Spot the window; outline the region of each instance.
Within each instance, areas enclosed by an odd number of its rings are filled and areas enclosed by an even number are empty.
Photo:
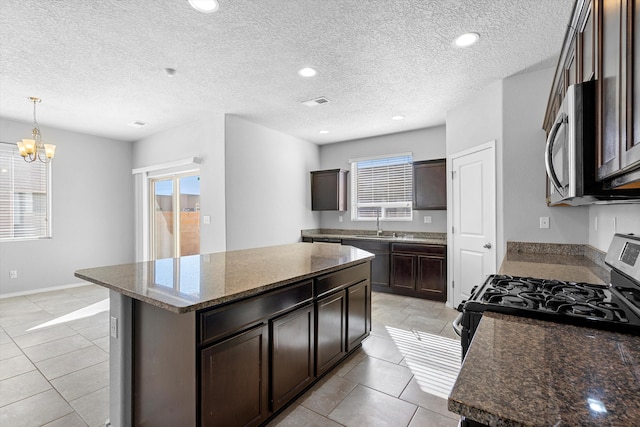
[[[12,240],[51,237],[50,210],[50,164],[45,164],[39,161],[27,164],[19,154],[16,144],[0,143],[0,240]]]
[[[351,197],[352,201],[351,219],[357,221],[375,220],[378,218],[397,221],[412,220],[412,153],[404,153],[391,156],[350,160],[352,185]]]

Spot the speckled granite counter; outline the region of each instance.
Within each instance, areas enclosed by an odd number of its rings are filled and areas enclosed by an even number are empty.
[[[585,245],[563,245],[508,242],[506,254],[498,273],[515,276],[533,277],[547,279],[552,279],[599,284],[609,283],[610,271],[584,255]],[[596,250],[590,247],[591,251]]]
[[[640,337],[593,329],[487,312],[483,316],[448,402],[449,410],[479,422],[494,426],[568,426],[603,425],[628,426],[637,425],[640,418]]]
[[[389,231],[384,231],[382,236],[377,236],[375,231],[369,230],[324,229],[301,230],[301,236],[311,238],[346,239],[370,240],[374,241],[391,242],[413,243],[447,245],[447,240],[446,233],[419,232]]]
[[[127,296],[176,313],[184,313],[251,296],[324,273],[335,271],[373,258],[372,254],[354,247],[335,245],[313,245],[306,242],[286,245],[158,260],[154,261],[78,270],[74,276],[108,288]]]

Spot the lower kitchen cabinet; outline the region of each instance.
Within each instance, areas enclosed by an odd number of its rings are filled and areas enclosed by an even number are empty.
[[[371,310],[370,303],[370,285],[369,281],[364,281],[360,283],[352,286],[347,289],[347,351],[350,351],[358,346],[368,334],[371,328],[369,315]]]
[[[374,254],[375,256],[371,263],[371,283],[375,290],[388,291],[389,287],[390,244],[387,242],[380,242],[368,240],[348,239],[343,239],[342,244],[359,248]]]
[[[272,345],[271,357],[272,369],[271,394],[272,410],[276,411],[307,387],[314,379],[314,353],[315,348],[314,337],[314,314],[313,305],[309,304],[288,314],[270,321],[270,333]]]
[[[222,425],[227,426],[236,425],[251,426],[258,425],[269,416],[268,399],[268,329],[263,323],[253,328],[204,349],[201,353],[201,425],[205,426]]]
[[[277,413],[359,346],[370,330],[371,296],[370,263],[366,262],[327,274],[258,296],[221,307],[198,312],[199,362],[199,410],[201,426],[251,426],[263,424]]]
[[[316,344],[317,366],[317,375],[320,375],[329,369],[346,354],[345,329],[346,294],[343,290],[336,293],[318,300],[316,305],[317,325],[317,340]]]
[[[442,245],[427,245],[392,243],[391,256],[391,289],[400,294],[425,298],[441,301],[446,301],[446,247]]]

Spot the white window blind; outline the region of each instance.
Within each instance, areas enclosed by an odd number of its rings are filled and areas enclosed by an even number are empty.
[[[400,154],[388,157],[351,160],[351,168],[352,190],[351,195],[352,201],[351,220],[374,220],[378,217],[387,220],[412,220],[412,154]]]
[[[50,223],[49,219],[50,205],[50,164],[45,164],[37,160],[32,163],[25,162],[18,152],[16,144],[0,143],[0,240],[43,238],[50,237]]]

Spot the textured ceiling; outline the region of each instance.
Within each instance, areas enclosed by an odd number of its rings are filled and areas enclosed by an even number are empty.
[[[30,122],[33,108],[26,97],[37,96],[44,100],[38,107],[39,124],[131,141],[200,118],[211,112],[234,114],[263,125],[320,144],[445,124],[446,111],[460,104],[469,95],[498,80],[543,62],[554,66],[574,1],[568,0],[219,0],[220,8],[215,14],[202,14],[191,8],[186,0],[0,0],[0,116]],[[462,50],[453,46],[455,37],[470,30],[482,35],[478,44]],[[300,102],[321,96],[328,98],[330,103],[312,107],[303,106]],[[319,70],[314,78],[298,77],[297,70],[306,66]],[[135,120],[147,122],[148,126],[136,129],[126,124]],[[168,78],[162,70],[166,67],[176,68],[178,74]],[[393,115],[405,115],[404,121],[391,121]]]

